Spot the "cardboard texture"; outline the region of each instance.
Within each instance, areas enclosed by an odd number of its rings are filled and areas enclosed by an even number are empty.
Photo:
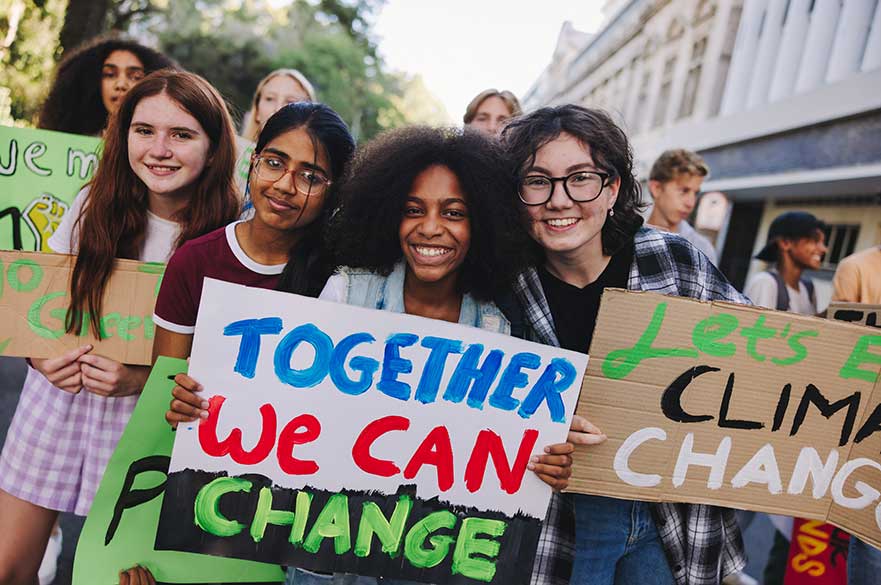
[[[100,138],[35,129],[0,126],[0,249],[19,249],[51,252],[47,243],[79,191],[92,177],[97,167],[102,142]]]
[[[586,364],[585,355],[456,324],[346,305],[205,279],[190,363],[190,375],[206,388],[202,397],[210,403],[208,419],[178,427],[167,490],[156,547],[219,554],[312,569],[440,583],[527,584],[551,489],[526,468],[530,455],[542,453],[545,446],[565,441]]]
[[[877,305],[854,303],[832,302],[828,308],[827,314],[829,319],[850,322],[856,324],[865,325],[873,327],[881,328],[881,305]]]
[[[728,303],[711,303],[650,293],[605,290],[577,411],[600,427],[610,438],[603,445],[577,449],[570,491],[648,501],[704,503],[828,521],[881,547],[881,508],[877,509],[881,486],[881,414],[878,378],[881,370],[881,332],[851,324]]]
[[[73,570],[73,585],[116,585],[119,581],[119,572],[137,564],[149,569],[158,582],[173,584],[206,583],[266,583],[284,581],[284,573],[279,566],[182,552],[153,550],[165,484],[165,476],[173,445],[174,433],[164,418],[174,384],[172,377],[187,370],[187,361],[160,357],[153,369],[126,428],[109,462],[78,541]]]
[[[127,364],[148,365],[152,363],[152,346],[155,330],[152,318],[153,309],[164,269],[164,264],[118,260],[104,293],[102,322],[103,333],[100,342],[93,334],[91,326],[81,327],[77,333],[65,333],[64,321],[69,302],[69,284],[75,256],[29,252],[0,251],[0,321],[3,325],[0,331],[0,355],[39,358],[57,357],[66,351],[88,343],[94,344],[93,352]]]

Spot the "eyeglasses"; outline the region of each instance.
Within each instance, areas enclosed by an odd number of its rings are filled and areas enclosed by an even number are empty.
[[[313,195],[320,196],[324,194],[332,182],[315,169],[288,169],[283,160],[277,157],[269,156],[260,156],[256,158],[254,171],[259,179],[274,183],[280,181],[287,173],[292,173],[296,190],[305,195]]]
[[[568,197],[576,202],[589,202],[595,200],[609,183],[613,175],[606,173],[594,171],[578,171],[563,177],[549,177],[542,175],[526,175],[520,180],[518,194],[521,201],[525,204],[531,206],[544,205],[552,198],[556,182],[562,182],[564,190]]]

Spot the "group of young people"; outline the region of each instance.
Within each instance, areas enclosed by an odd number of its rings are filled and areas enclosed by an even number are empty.
[[[318,99],[309,81],[293,69],[274,72],[259,85],[243,133],[255,143],[244,194],[238,192],[234,177],[236,134],[224,100],[205,79],[177,68],[170,60],[128,41],[104,41],[86,49],[101,78],[92,97],[102,122],[54,128],[104,136],[105,144],[96,175],[78,195],[49,244],[55,252],[75,254],[67,325],[70,332],[87,314],[92,330],[98,333],[103,290],[116,257],[168,263],[153,317],[157,327],[153,356],[189,357],[203,277],[464,324],[586,353],[590,345],[602,290],[610,286],[708,300],[750,302],[724,278],[704,252],[672,230],[643,226],[639,185],[634,176],[632,150],[625,132],[603,111],[572,105],[542,108],[524,115],[511,92],[489,90],[478,95],[465,112],[465,129],[412,127],[391,131],[358,147],[343,119]],[[107,462],[136,403],[150,369],[122,364],[97,354],[87,345],[52,359],[31,359],[22,395],[0,459],[0,583],[34,583],[59,511],[87,514]],[[705,505],[661,504],[555,492],[548,510],[531,580],[534,584],[711,584],[745,566],[742,538],[732,510]],[[567,443],[549,446],[530,462],[529,468],[557,491],[566,487],[575,446],[601,443],[606,435],[587,420],[575,417]],[[166,418],[171,425],[208,416],[200,382],[180,374]],[[376,578],[351,575],[323,575],[290,568],[287,582],[375,584]],[[153,583],[147,567],[122,573],[121,584]],[[242,216],[245,199],[254,209]]]

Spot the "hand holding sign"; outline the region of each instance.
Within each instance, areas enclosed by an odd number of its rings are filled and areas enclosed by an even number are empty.
[[[41,372],[55,387],[76,394],[83,388],[81,366],[79,359],[93,348],[92,344],[87,344],[71,350],[56,358],[31,358],[30,362],[34,368]]]
[[[554,485],[563,486],[569,474],[571,445],[561,442],[567,435],[584,355],[445,322],[333,304],[273,291],[259,290],[206,279],[189,371],[206,389],[193,395],[208,401],[208,417],[195,424],[179,424],[168,486],[178,497],[165,500],[157,546],[277,562],[306,568],[436,582],[524,583],[530,579],[532,560],[551,491],[527,467],[532,466]]]

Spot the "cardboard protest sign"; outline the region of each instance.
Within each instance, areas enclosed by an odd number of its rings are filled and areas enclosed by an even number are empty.
[[[155,327],[151,317],[165,265],[118,259],[104,294],[101,321],[102,340],[95,338],[86,315],[75,334],[65,332],[65,321],[69,303],[69,283],[75,260],[75,256],[30,252],[0,251],[0,322],[4,323],[0,337],[0,355],[39,358],[55,357],[89,342],[95,346],[93,352],[129,364],[150,364]]]
[[[234,559],[223,559],[197,554],[154,550],[154,543],[164,491],[166,474],[175,434],[163,418],[170,402],[174,375],[187,370],[187,361],[160,357],[154,367],[133,413],[108,465],[78,541],[73,570],[73,585],[114,585],[119,582],[119,572],[139,564],[149,569],[157,581],[164,583],[266,583],[284,581],[284,574],[279,566]]]
[[[854,303],[831,302],[827,310],[828,318],[841,321],[881,328],[881,305],[875,305]]]
[[[587,372],[577,411],[600,427],[610,438],[605,444],[577,451],[569,489],[578,492],[650,501],[707,503],[827,521],[881,547],[881,413],[878,377],[881,370],[881,332],[854,325],[728,303],[706,303],[658,294],[605,290],[601,304]]]
[[[69,134],[45,130],[0,126],[0,249],[19,249],[49,252],[48,239],[55,230],[78,192],[91,178],[97,168],[101,138]]]
[[[206,420],[178,428],[161,518],[156,548],[205,552],[314,569],[441,583],[528,583],[538,539],[551,492],[527,467],[530,457],[565,439],[588,356],[451,323],[342,305],[205,279],[189,373],[204,386],[210,414]]]

